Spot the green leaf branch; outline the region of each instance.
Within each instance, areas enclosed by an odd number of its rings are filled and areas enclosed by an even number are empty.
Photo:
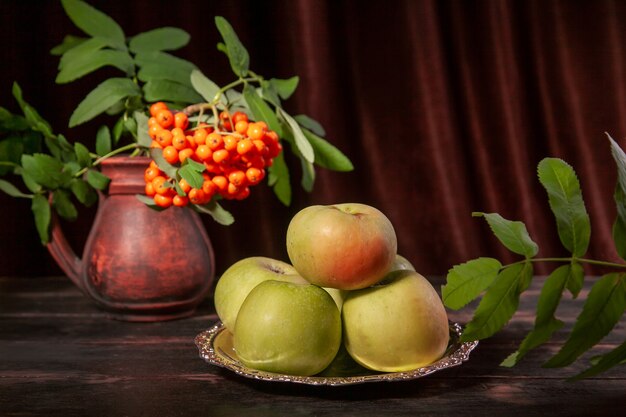
[[[97,200],[97,190],[105,190],[109,181],[97,168],[102,161],[119,154],[149,154],[171,178],[184,178],[193,184],[201,178],[201,169],[189,163],[177,168],[168,165],[158,152],[149,152],[152,139],[148,133],[148,110],[151,103],[164,100],[170,108],[193,115],[196,121],[217,121],[219,110],[243,111],[253,120],[263,120],[289,145],[294,156],[301,160],[303,188],[312,192],[315,176],[314,165],[336,171],[349,171],[353,169],[352,163],[342,152],[324,138],[325,132],[318,122],[306,115],[290,116],[281,104],[297,90],[298,76],[285,79],[265,78],[250,69],[250,57],[230,23],[220,16],[215,18],[215,25],[222,38],[217,47],[226,54],[236,79],[220,87],[203,74],[195,64],[171,53],[189,44],[190,36],[185,30],[173,27],[163,27],[128,36],[114,19],[82,0],[60,0],[68,17],[83,34],[65,36],[62,42],[51,50],[51,54],[59,57],[57,84],[63,85],[75,81],[104,68],[112,69],[114,76],[104,79],[82,98],[70,116],[68,127],[73,128],[105,115],[113,118],[112,127],[104,125],[97,130],[94,152],[78,141],[71,143],[61,134],[56,134],[49,123],[22,97],[22,90],[16,82],[13,87],[13,96],[24,114],[18,115],[0,107],[0,176],[12,174],[24,184],[22,189],[6,179],[0,180],[0,191],[13,197],[31,199],[34,217],[42,243],[49,242],[50,219],[55,211],[62,218],[73,219],[77,214],[75,201],[89,206]],[[269,170],[268,183],[281,203],[289,206],[292,193],[288,166],[282,152]],[[211,201],[208,205],[196,208],[222,224],[231,224],[235,219],[216,201]],[[150,206],[150,199],[139,198]]]
[[[560,350],[543,365],[547,367],[564,367],[570,365],[595,346],[616,327],[626,308],[626,263],[584,258],[590,242],[591,227],[577,175],[570,165],[558,158],[545,158],[537,166],[538,179],[547,192],[549,205],[556,221],[557,231],[561,244],[572,256],[560,257],[536,257],[539,247],[531,238],[523,222],[508,220],[496,213],[474,213],[475,216],[484,218],[497,239],[511,252],[523,256],[521,260],[504,265],[497,259],[486,257],[477,258],[451,268],[442,289],[442,297],[446,307],[456,310],[463,308],[475,299],[479,301],[472,318],[467,324],[461,340],[470,341],[488,338],[502,329],[517,311],[521,294],[529,287],[533,278],[533,265],[539,262],[563,263],[552,271],[544,281],[537,303],[534,327],[521,342],[517,350],[504,359],[501,365],[510,367],[515,365],[530,351],[549,341],[557,330],[565,324],[555,316],[563,295],[567,290],[574,299],[580,294],[585,278],[584,264],[600,266],[616,270],[595,280],[571,331]],[[613,239],[619,256],[626,260],[626,159],[626,154],[609,135],[610,148],[617,166],[618,180],[614,196],[618,214],[613,228]],[[626,362],[626,342],[611,351],[595,358],[591,366],[572,379],[588,377]]]
[[[215,17],[215,25],[222,39],[217,48],[225,53],[236,79],[220,87],[200,71],[195,64],[169,53],[186,46],[191,37],[182,29],[170,27],[153,29],[127,38],[120,26],[107,15],[79,0],[62,0],[63,7],[76,26],[91,37],[84,38],[68,36],[52,52],[61,56],[57,83],[73,81],[103,67],[113,67],[121,72],[123,76],[106,79],[88,94],[77,106],[70,118],[70,128],[84,123],[103,113],[119,117],[113,136],[116,142],[124,132],[138,139],[142,132],[138,127],[136,112],[144,112],[150,102],[165,101],[172,108],[181,110],[189,115],[198,115],[197,120],[217,121],[218,112],[225,109],[242,111],[255,120],[263,120],[289,145],[294,156],[301,161],[303,189],[313,191],[315,176],[315,166],[341,172],[351,171],[354,167],[348,158],[325,138],[325,131],[318,122],[306,115],[291,116],[282,105],[296,90],[299,80],[297,76],[286,79],[266,78],[251,70],[249,53],[228,21],[220,16]],[[287,165],[282,157],[269,170],[270,185],[279,200],[286,205],[290,205],[292,192]],[[123,122],[135,118],[135,124],[129,125]],[[143,146],[149,146],[149,140],[144,137]],[[90,22],[97,22],[93,28]]]

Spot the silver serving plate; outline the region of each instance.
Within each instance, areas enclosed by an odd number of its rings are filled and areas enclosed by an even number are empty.
[[[379,373],[365,369],[355,363],[349,364],[349,357],[341,366],[329,369],[315,376],[298,376],[274,373],[256,370],[247,367],[240,362],[233,346],[233,335],[218,321],[213,327],[198,334],[195,339],[195,343],[199,350],[200,357],[210,364],[225,368],[241,376],[257,380],[277,382],[286,382],[322,386],[339,386],[384,381],[388,382],[410,380],[423,377],[444,369],[460,365],[468,360],[471,352],[478,345],[478,341],[461,343],[459,340],[462,333],[462,325],[450,322],[450,341],[449,346],[442,358],[432,364],[409,371],[401,372]]]

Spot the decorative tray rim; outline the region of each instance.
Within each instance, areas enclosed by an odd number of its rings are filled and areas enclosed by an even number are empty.
[[[212,365],[224,368],[244,377],[257,380],[276,382],[287,382],[299,384],[322,386],[339,386],[386,381],[387,382],[410,380],[420,378],[441,370],[457,366],[469,360],[470,353],[478,346],[478,341],[466,342],[460,342],[460,337],[462,333],[462,327],[459,323],[449,322],[451,340],[448,348],[443,357],[432,364],[408,371],[400,372],[374,373],[366,375],[344,376],[303,376],[280,374],[257,370],[246,367],[239,361],[215,346],[216,337],[223,331],[227,331],[222,322],[218,321],[210,328],[201,332],[195,337],[194,342],[198,349],[200,358]]]

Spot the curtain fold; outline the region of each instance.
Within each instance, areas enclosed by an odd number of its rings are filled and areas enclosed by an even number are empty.
[[[301,170],[298,160],[288,157],[293,193],[291,207],[281,205],[267,186],[256,186],[247,202],[225,205],[236,216],[236,223],[226,229],[207,218],[203,221],[215,245],[219,272],[243,256],[262,255],[287,260],[284,237],[290,217],[307,205],[354,201],[374,205],[387,214],[396,227],[400,251],[424,274],[444,275],[453,265],[480,256],[494,256],[506,262],[518,260],[495,239],[483,219],[472,217],[474,211],[497,212],[507,219],[524,221],[542,256],[566,256],[557,234],[555,222],[535,169],[543,157],[559,157],[572,165],[578,174],[593,230],[588,257],[617,260],[610,231],[616,212],[613,200],[616,171],[605,132],[626,147],[626,31],[620,23],[626,21],[626,3],[617,1],[513,0],[392,0],[384,1],[328,0],[234,0],[227,2],[185,1],[171,13],[165,13],[171,2],[134,1],[130,4],[94,0],[88,2],[115,18],[130,35],[159,26],[178,26],[191,33],[191,42],[179,55],[194,62],[208,77],[223,85],[233,79],[226,58],[214,48],[219,36],[212,23],[215,15],[227,17],[250,52],[251,66],[259,74],[280,78],[300,76],[298,91],[284,105],[291,114],[306,113],[323,124],[329,140],[351,158],[356,169],[348,174],[319,169],[313,194],[300,188]],[[71,140],[93,138],[97,125],[67,130],[67,121],[74,107],[96,83],[99,75],[63,86],[53,84],[58,60],[47,53],[66,33],[80,34],[65,15],[59,3],[10,0],[0,3],[0,30],[6,42],[0,53],[3,65],[0,69],[0,106],[16,110],[10,98],[11,83],[18,80],[28,98],[54,126]],[[0,194],[0,215],[11,224],[0,229],[0,252],[14,255],[0,257],[0,275],[42,275],[60,272],[38,240],[27,205]],[[66,225],[69,241],[80,251],[90,225],[89,211],[85,220]],[[26,25],[20,17],[28,15],[35,24]],[[546,273],[550,268],[539,266],[536,272]]]

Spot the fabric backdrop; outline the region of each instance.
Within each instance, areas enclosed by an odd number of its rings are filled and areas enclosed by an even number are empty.
[[[626,146],[626,31],[620,23],[626,21],[626,1],[449,1],[403,0],[371,1],[344,0],[200,1],[88,1],[115,19],[129,35],[160,26],[179,26],[191,34],[191,43],[176,54],[195,63],[204,73],[221,85],[233,80],[227,60],[215,47],[219,37],[212,18],[218,14],[228,18],[250,53],[252,70],[264,76],[283,78],[299,75],[298,92],[284,105],[291,114],[305,113],[323,123],[330,141],[351,157],[356,169],[348,174],[319,170],[313,193],[305,193],[299,186],[299,162],[289,159],[295,196],[290,207],[284,207],[265,185],[255,187],[249,200],[225,205],[236,217],[236,223],[228,228],[203,220],[215,247],[218,274],[238,258],[257,254],[287,260],[284,237],[290,217],[306,205],[357,202],[374,205],[387,214],[396,228],[400,250],[423,274],[445,274],[452,265],[480,256],[495,256],[506,262],[517,259],[502,248],[482,219],[470,216],[473,211],[498,212],[507,219],[524,221],[542,256],[564,255],[545,193],[537,179],[536,166],[543,157],[560,157],[572,165],[578,174],[593,227],[588,257],[616,260],[610,230],[616,213],[612,197],[617,176],[605,132]],[[68,130],[69,115],[83,96],[95,86],[102,74],[94,74],[69,85],[54,84],[58,59],[48,53],[67,34],[81,34],[65,15],[58,1],[5,0],[0,3],[0,31],[3,43],[0,52],[0,105],[16,111],[10,94],[12,81],[19,81],[26,97],[58,131],[70,139],[93,143],[94,132],[105,118]],[[0,195],[0,275],[32,276],[61,273],[39,242],[27,201]],[[80,254],[95,210],[84,209],[78,221],[64,225],[69,240]]]

